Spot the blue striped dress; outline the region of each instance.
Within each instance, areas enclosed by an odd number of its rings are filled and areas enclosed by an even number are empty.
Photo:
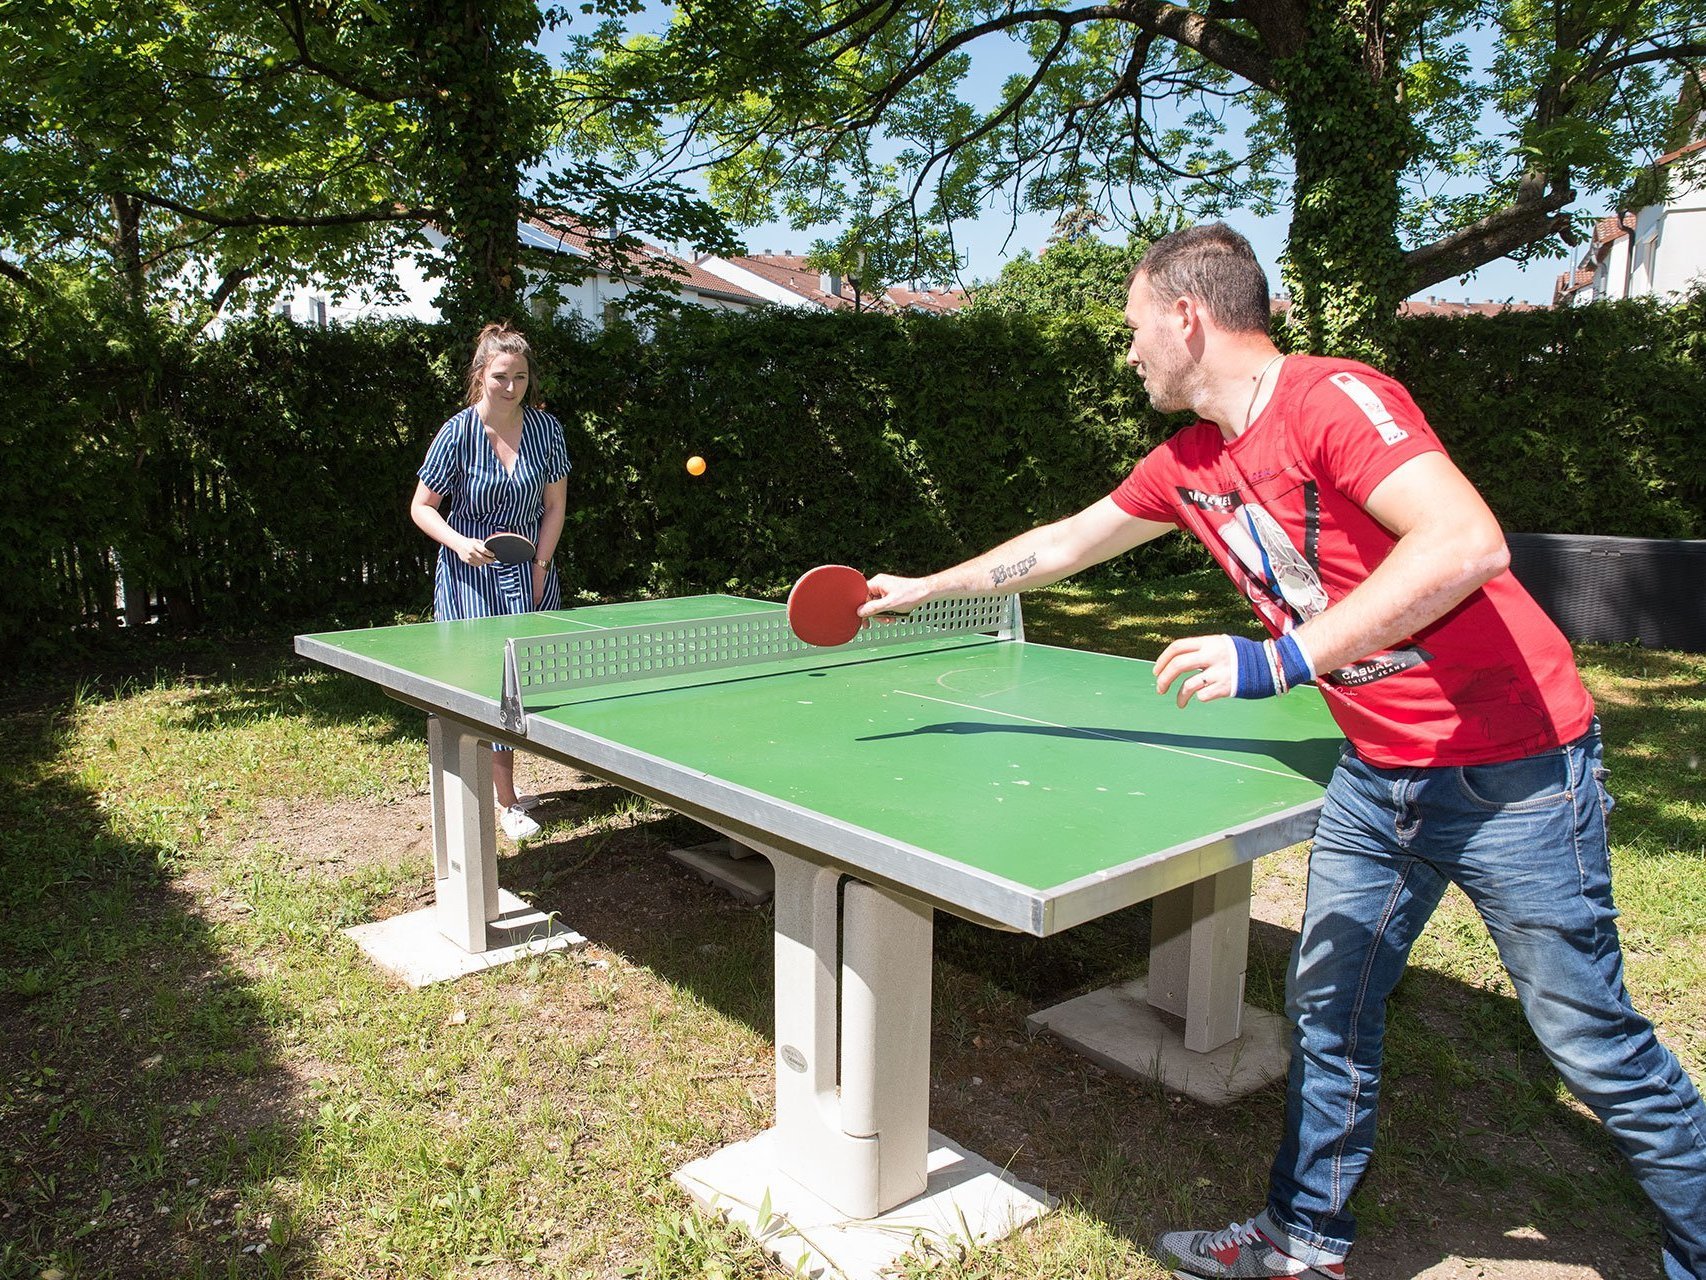
[[[561,422],[544,411],[524,407],[522,433],[513,472],[506,472],[486,436],[484,422],[471,406],[451,418],[439,430],[417,475],[427,488],[445,499],[440,511],[452,528],[464,536],[482,539],[501,531],[520,533],[537,542],[544,506],[544,486],[566,478],[570,468]],[[532,611],[531,564],[497,564],[481,567],[467,566],[448,548],[440,546],[435,575],[434,614],[440,622]],[[540,609],[560,608],[560,590],[556,572],[547,573]]]

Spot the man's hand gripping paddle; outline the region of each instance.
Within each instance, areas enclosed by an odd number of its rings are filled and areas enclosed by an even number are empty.
[[[815,646],[835,646],[847,643],[857,635],[865,620],[856,611],[871,598],[864,573],[846,565],[825,565],[809,570],[796,581],[787,599],[788,622],[795,635],[804,643]]]

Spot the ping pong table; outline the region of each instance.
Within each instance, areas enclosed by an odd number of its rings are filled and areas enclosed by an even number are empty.
[[[659,802],[768,857],[775,869],[775,1124],[758,1142],[759,1182],[725,1194],[752,1204],[789,1178],[846,1220],[875,1219],[926,1193],[935,1169],[928,1097],[933,912],[1043,937],[1144,900],[1155,899],[1147,1000],[1182,1021],[1187,1049],[1207,1054],[1240,1035],[1252,860],[1308,838],[1342,740],[1315,689],[1261,702],[1226,700],[1180,708],[1155,690],[1149,662],[1025,642],[1017,596],[933,602],[902,622],[869,626],[848,646],[811,650],[791,637],[780,605],[709,595],[297,637],[298,653],[375,683],[428,714],[440,931],[470,953],[483,950],[499,906],[489,743],[507,743],[563,762]]]

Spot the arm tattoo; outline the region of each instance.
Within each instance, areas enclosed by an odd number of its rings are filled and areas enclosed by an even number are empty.
[[[989,572],[993,586],[1000,586],[1010,580],[1025,576],[1037,563],[1037,554],[1032,554],[1013,564],[1004,566],[996,566]]]

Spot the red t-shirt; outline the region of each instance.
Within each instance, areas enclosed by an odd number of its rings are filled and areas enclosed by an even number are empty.
[[[1285,359],[1270,403],[1247,431],[1229,444],[1209,421],[1184,428],[1142,459],[1110,497],[1132,517],[1177,524],[1199,538],[1251,602],[1258,617],[1276,637],[1332,605],[1360,584],[1389,552],[1397,539],[1363,509],[1372,490],[1403,461],[1443,447],[1402,385],[1370,368],[1347,360],[1294,356]],[[1402,644],[1320,677],[1318,683],[1338,724],[1365,760],[1390,768],[1507,762],[1572,740],[1587,730],[1594,706],[1578,675],[1568,642],[1515,578],[1505,571]]]

